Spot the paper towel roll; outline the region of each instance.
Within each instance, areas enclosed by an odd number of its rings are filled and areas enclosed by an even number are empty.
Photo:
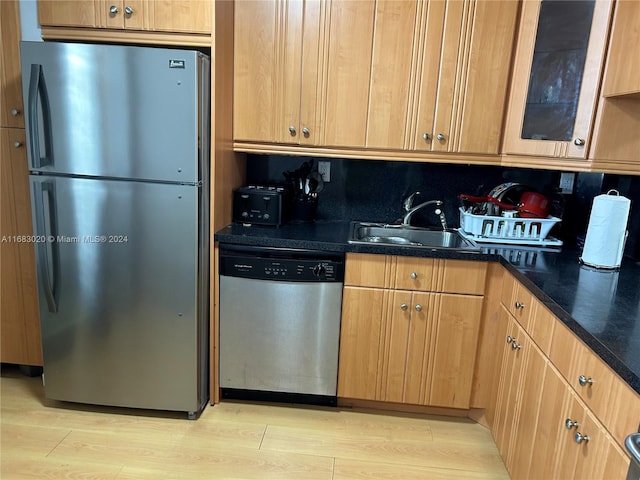
[[[599,195],[594,198],[581,259],[584,264],[599,268],[620,268],[627,234],[627,224],[629,216],[631,201],[614,190],[610,190],[606,195]]]

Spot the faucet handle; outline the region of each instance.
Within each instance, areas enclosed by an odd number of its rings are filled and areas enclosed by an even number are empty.
[[[421,195],[421,191],[417,191],[411,194],[404,200],[403,205],[404,210],[408,212],[412,207],[415,196],[420,195]]]

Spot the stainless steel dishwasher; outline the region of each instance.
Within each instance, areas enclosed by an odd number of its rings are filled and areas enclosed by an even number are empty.
[[[221,245],[219,252],[220,295],[219,362],[220,383],[222,398],[242,398],[336,405],[337,378],[342,292],[344,277],[344,254],[318,251],[227,245]]]

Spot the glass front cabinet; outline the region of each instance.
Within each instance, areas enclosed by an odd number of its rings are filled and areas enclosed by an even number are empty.
[[[521,22],[514,65],[512,86],[504,142],[504,152],[508,154],[566,158],[586,159],[590,141],[604,62],[612,5],[612,0],[531,0],[522,3]]]

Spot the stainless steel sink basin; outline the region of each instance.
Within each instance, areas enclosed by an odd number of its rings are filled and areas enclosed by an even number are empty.
[[[379,223],[359,222],[355,221],[351,223],[348,243],[357,244],[371,244],[405,246],[423,248],[433,248],[463,250],[480,250],[477,246],[463,238],[456,230],[436,230],[400,225],[391,225]]]

